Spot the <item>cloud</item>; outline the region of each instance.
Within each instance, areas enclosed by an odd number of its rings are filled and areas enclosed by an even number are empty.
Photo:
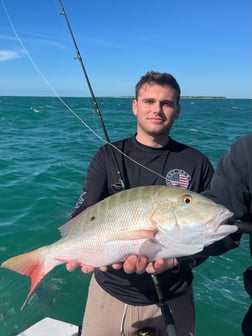
[[[22,37],[22,39],[18,36],[14,36],[10,35],[0,34],[0,40],[11,41],[18,41],[22,46],[23,49],[24,47],[24,45],[33,44],[42,44],[51,46],[55,47],[59,49],[65,49],[65,46],[61,43],[55,40],[51,39],[49,39],[47,35],[43,34],[34,33],[28,32],[23,32],[23,35],[26,37]]]
[[[18,52],[9,50],[0,50],[0,61],[6,61],[19,58],[22,57],[22,54]]]

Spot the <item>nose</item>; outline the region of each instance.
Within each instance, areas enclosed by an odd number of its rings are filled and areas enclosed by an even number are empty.
[[[158,101],[156,101],[154,105],[154,109],[156,112],[160,112],[162,110],[163,106],[162,102]]]

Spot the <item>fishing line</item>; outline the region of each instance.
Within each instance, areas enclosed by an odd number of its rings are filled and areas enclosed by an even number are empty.
[[[104,139],[87,124],[78,114],[74,112],[68,104],[62,99],[54,88],[48,80],[43,74],[39,68],[36,64],[27,48],[25,46],[23,42],[17,32],[12,21],[10,16],[4,3],[4,0],[2,0],[2,5],[4,9],[6,15],[9,21],[12,30],[17,40],[23,49],[26,55],[30,61],[32,65],[38,74],[41,78],[43,80],[53,93],[59,100],[76,118],[91,132],[99,139],[104,142],[107,143]]]
[[[4,0],[2,0],[2,5],[6,15],[8,19],[13,32],[22,48],[36,71],[42,79],[47,85],[54,94],[65,107],[92,133],[99,139],[103,142],[111,146],[121,154],[139,166],[161,178],[165,180],[164,176],[141,164],[124,153],[115,146],[110,142],[106,128],[104,123],[94,94],[85,68],[77,45],[69,23],[64,9],[61,0],[58,0],[60,5],[61,10],[61,14],[64,15],[66,22],[74,44],[76,51],[77,55],[77,59],[80,61],[84,75],[88,85],[93,101],[95,108],[96,113],[101,123],[102,127],[105,137],[105,139],[96,132],[75,112],[71,109],[69,105],[62,99],[54,88],[48,80],[43,74],[34,61],[31,55],[21,39],[18,34],[16,30],[9,14],[5,5]],[[168,335],[173,336],[177,335],[173,320],[172,315],[167,304],[164,300],[162,292],[157,278],[155,275],[151,275],[153,282],[155,288],[161,305],[161,311],[165,322],[167,327],[167,331]],[[122,183],[122,187],[124,187],[123,180],[120,181],[120,171],[118,171],[119,175],[119,183]],[[116,161],[114,166],[117,167]]]
[[[41,78],[46,84],[53,93],[58,100],[65,106],[68,111],[72,113],[74,117],[78,119],[86,128],[100,140],[104,143],[109,145],[118,152],[125,157],[131,161],[135,164],[155,175],[165,180],[166,178],[162,175],[143,165],[129,156],[123,152],[109,141],[109,137],[105,135],[107,134],[105,126],[104,125],[105,132],[104,132],[106,139],[101,136],[94,130],[75,112],[73,110],[59,95],[49,81],[43,74],[39,68],[36,64],[27,48],[25,46],[22,40],[18,34],[13,23],[3,0],[2,1],[2,5],[5,13],[7,17],[12,30],[17,40],[25,52],[26,55],[30,61],[32,65],[38,74]],[[97,114],[97,107],[99,111],[98,105],[95,98],[95,108]],[[101,114],[98,112],[100,122],[103,123]],[[88,82],[92,92],[91,95],[94,95],[89,79]],[[77,57],[80,61],[81,59],[80,53],[77,53]],[[61,6],[62,6],[61,0],[60,2]],[[75,47],[77,46],[75,41]],[[86,73],[85,67],[84,72]],[[65,17],[65,10],[64,15]]]
[[[102,127],[107,142],[110,142],[110,140],[104,123],[100,110],[89,79],[83,60],[78,47],[73,33],[70,24],[66,13],[61,0],[58,0],[61,11],[61,15],[63,15],[65,19],[67,27],[71,36],[76,52],[77,58],[79,61],[85,78],[91,95],[97,115]]]

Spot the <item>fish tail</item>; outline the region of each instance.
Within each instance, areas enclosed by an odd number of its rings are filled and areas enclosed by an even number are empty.
[[[20,310],[22,310],[25,305],[33,292],[37,286],[47,273],[59,263],[54,261],[55,262],[51,262],[45,259],[48,251],[48,247],[43,247],[38,249],[37,249],[11,258],[2,263],[1,267],[9,269],[23,275],[29,276],[31,279],[31,284],[29,292],[25,301]]]

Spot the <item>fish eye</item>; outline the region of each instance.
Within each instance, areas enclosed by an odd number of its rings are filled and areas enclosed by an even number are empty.
[[[192,197],[189,195],[184,195],[183,198],[183,203],[188,204],[190,204],[192,200]]]

